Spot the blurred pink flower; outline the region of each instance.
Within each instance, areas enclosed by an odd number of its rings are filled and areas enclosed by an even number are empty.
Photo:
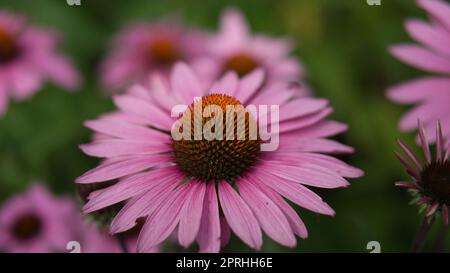
[[[296,58],[290,56],[292,49],[291,42],[287,39],[277,39],[269,36],[257,34],[252,34],[244,17],[238,9],[230,8],[223,12],[220,22],[220,29],[218,34],[209,38],[208,46],[206,48],[208,53],[205,57],[197,59],[193,64],[195,70],[199,72],[202,76],[212,79],[216,79],[229,70],[233,70],[241,77],[257,69],[263,69],[267,76],[265,84],[269,85],[278,82],[297,82],[301,81],[304,74],[303,68]],[[308,93],[306,86],[299,91]]]
[[[437,73],[439,75],[428,76],[413,80],[390,88],[387,93],[390,99],[401,104],[416,104],[417,106],[407,113],[400,121],[400,129],[406,131],[417,129],[417,120],[420,119],[424,124],[424,130],[432,143],[436,140],[434,132],[435,122],[439,118],[444,125],[443,132],[448,144],[450,141],[450,27],[450,4],[444,1],[436,0],[418,0],[417,4],[428,12],[431,18],[429,22],[415,19],[407,20],[405,26],[407,31],[413,39],[420,44],[401,44],[390,47],[390,53],[400,60],[410,65],[429,72]]]
[[[119,110],[101,117],[97,120],[88,121],[84,124],[98,134],[92,143],[80,146],[86,154],[106,159],[97,167],[87,172],[75,181],[84,184],[117,181],[114,185],[92,192],[82,210],[88,214],[126,200],[125,205],[114,218],[109,229],[113,233],[123,232],[134,227],[137,219],[146,219],[138,239],[138,252],[147,252],[170,236],[177,229],[179,243],[186,248],[197,240],[201,252],[219,252],[221,245],[229,241],[230,229],[251,248],[260,249],[262,245],[262,229],[269,237],[283,245],[293,248],[296,244],[295,235],[306,239],[308,231],[294,209],[286,202],[285,198],[308,210],[325,215],[335,215],[334,210],[306,186],[325,188],[347,187],[349,183],[342,177],[360,177],[363,172],[327,154],[353,152],[352,148],[326,138],[347,130],[347,125],[324,119],[333,111],[326,100],[314,98],[293,98],[292,90],[280,87],[276,90],[260,89],[265,79],[261,69],[257,69],[240,78],[232,70],[212,85],[205,83],[186,64],[176,64],[167,86],[159,76],[152,77],[150,90],[135,84],[126,95],[115,96],[114,101]],[[201,97],[205,105],[280,105],[279,146],[275,152],[260,151],[260,140],[174,140],[169,133],[175,120],[171,115],[172,107],[179,104],[193,107],[194,97]]]
[[[74,241],[79,243],[81,252],[91,253],[96,252],[118,253],[122,251],[117,240],[107,233],[100,230],[93,224],[82,219],[81,214],[74,200],[68,197],[57,197],[50,194],[45,187],[39,184],[34,184],[25,192],[12,197],[3,204],[0,208],[0,252],[24,252],[29,253],[68,252],[71,250],[66,248],[69,242]],[[137,236],[126,237],[126,242],[130,249],[135,247]],[[157,247],[152,251],[158,251]]]
[[[157,23],[138,23],[127,26],[113,39],[111,50],[100,67],[100,72],[102,84],[107,91],[112,92],[122,91],[127,87],[138,82],[145,83],[151,73],[159,73],[163,75],[167,75],[175,62],[180,61],[189,62],[201,54],[204,54],[205,42],[203,33],[198,32],[187,29],[179,23],[165,21]]]
[[[443,147],[442,131],[440,123],[438,121],[435,130],[436,148],[435,155],[432,156],[425,131],[421,123],[419,123],[419,137],[426,162],[422,163],[414,153],[402,142],[398,140],[400,146],[406,156],[406,160],[400,153],[395,153],[396,156],[404,166],[407,172],[412,178],[414,182],[404,181],[396,182],[396,186],[407,188],[413,194],[414,198],[413,202],[422,208],[425,213],[425,217],[432,218],[439,212],[445,225],[449,224],[450,188],[450,149]]]
[[[53,197],[42,185],[36,184],[28,189],[25,193],[16,195],[5,202],[0,209],[0,251],[13,252],[49,252],[64,251],[67,243],[74,240],[74,231],[73,227],[78,224],[75,219],[79,219],[75,203],[70,199],[66,197]]]
[[[28,98],[38,91],[47,79],[67,89],[74,89],[78,87],[80,83],[80,78],[77,72],[67,58],[57,52],[58,35],[50,30],[40,28],[27,24],[24,17],[0,10],[0,116],[5,113],[10,98],[20,101]]]

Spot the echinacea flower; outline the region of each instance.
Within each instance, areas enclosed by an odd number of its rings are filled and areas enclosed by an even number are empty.
[[[145,82],[150,74],[155,73],[159,73],[163,75],[168,75],[173,65],[178,61],[183,61],[188,63],[204,52],[205,43],[203,33],[188,29],[179,23],[170,21],[163,21],[156,23],[137,23],[129,25],[119,32],[113,40],[111,49],[100,68],[100,73],[102,84],[107,91],[112,92],[118,92],[137,82]]]
[[[238,9],[230,8],[223,12],[220,22],[220,28],[218,33],[210,38],[207,47],[207,56],[198,60],[194,64],[195,70],[205,77],[216,79],[228,71],[234,71],[241,77],[246,75],[257,69],[263,69],[266,74],[265,84],[269,85],[278,82],[297,82],[304,74],[303,68],[296,58],[290,56],[292,49],[291,43],[288,39],[276,38],[265,35],[251,33],[248,25],[244,17]],[[300,90],[307,94],[307,87]]]
[[[450,4],[444,1],[438,0],[417,0],[418,5],[428,12],[431,18],[429,22],[415,19],[406,21],[405,27],[410,36],[420,44],[401,44],[390,47],[390,53],[400,60],[408,64],[428,72],[436,73],[438,75],[427,76],[404,83],[393,87],[388,90],[388,95],[391,100],[403,104],[415,104],[417,106],[408,112],[400,121],[400,128],[404,131],[409,131],[417,128],[417,119],[420,119],[424,124],[424,130],[431,143],[435,141],[434,126],[434,121],[438,119],[445,125],[443,128],[443,135],[447,143],[450,143],[450,109],[449,105],[450,99]]]
[[[0,116],[4,114],[7,108],[10,98],[20,101],[28,98],[38,91],[45,81],[49,80],[67,89],[74,89],[78,87],[80,83],[80,79],[78,74],[68,59],[62,55],[57,51],[58,39],[58,35],[52,31],[27,24],[25,20],[22,16],[0,10]]]
[[[5,202],[0,208],[0,251],[11,252],[49,252],[64,251],[67,243],[74,239],[74,230],[73,228],[77,214],[75,203],[70,199],[66,197],[53,197],[41,184],[35,184],[28,189],[25,193],[16,195]]]
[[[421,162],[417,156],[402,142],[398,140],[400,146],[408,158],[406,159],[400,154],[396,152],[395,155],[405,167],[408,174],[412,177],[413,181],[402,181],[396,182],[396,186],[404,187],[410,190],[414,197],[413,202],[422,207],[425,212],[425,218],[434,218],[436,214],[441,214],[444,224],[448,226],[449,218],[449,213],[448,208],[450,205],[450,149],[445,147],[443,143],[441,124],[437,121],[436,130],[436,149],[434,157],[429,146],[427,137],[423,126],[419,121],[419,137],[426,162]]]
[[[71,198],[65,196],[61,197],[53,196],[42,184],[33,184],[26,192],[18,194],[5,201],[0,208],[0,252],[44,253],[78,251],[84,253],[95,253],[99,252],[114,253],[120,253],[122,250],[117,240],[107,233],[97,228],[94,224],[82,219],[80,211],[75,201]],[[127,236],[125,242],[131,250],[136,244],[136,236]],[[156,247],[154,251],[159,250]]]
[[[146,252],[166,239],[177,229],[179,244],[186,247],[197,241],[201,252],[219,252],[222,243],[227,241],[230,229],[246,244],[257,250],[262,247],[262,231],[282,245],[292,247],[296,245],[295,235],[306,239],[307,231],[301,219],[284,198],[308,210],[325,215],[334,215],[335,211],[308,187],[331,188],[345,187],[350,184],[342,177],[359,177],[363,173],[326,153],[352,152],[352,148],[326,138],[347,130],[345,124],[324,120],[332,111],[326,100],[313,98],[292,98],[292,90],[280,89],[275,92],[260,90],[264,80],[264,73],[258,69],[241,78],[234,72],[227,73],[211,86],[202,81],[186,64],[176,64],[172,73],[169,85],[165,85],[160,77],[154,76],[150,89],[137,85],[132,87],[127,94],[115,96],[114,101],[119,110],[92,121],[87,121],[85,125],[99,134],[92,143],[80,146],[86,154],[106,159],[100,165],[76,179],[77,183],[85,184],[115,181],[114,185],[92,192],[82,211],[90,213],[121,202],[126,203],[111,222],[110,232],[114,234],[133,228],[139,220],[145,222],[138,238],[138,252]],[[211,114],[211,119],[201,118],[201,122],[188,114],[191,108],[200,107],[201,111],[213,105],[221,109],[231,106],[267,105],[279,105],[279,129],[274,130],[275,124],[270,122],[272,136],[279,135],[279,148],[273,151],[265,151],[260,148],[266,140],[250,137],[250,123],[256,117],[249,111],[234,124],[245,124],[245,133],[237,133],[232,139],[175,139],[171,134],[174,125],[192,118],[203,126],[213,121],[219,123],[232,118]],[[182,119],[172,118],[171,111],[184,104]],[[238,127],[229,126],[227,130],[235,131]],[[237,137],[245,135],[243,140]]]

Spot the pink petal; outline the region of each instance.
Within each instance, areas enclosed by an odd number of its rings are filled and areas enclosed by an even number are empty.
[[[422,124],[419,120],[418,122],[419,134],[419,139],[420,137],[421,144],[425,157],[426,161],[429,163],[431,163],[431,153],[429,147],[428,141]]]
[[[241,196],[251,209],[258,220],[262,229],[266,232],[269,237],[285,246],[292,247],[296,246],[296,240],[289,223],[284,214],[276,204],[272,200],[249,181],[242,181],[242,180],[237,183],[239,190]]]
[[[344,162],[334,157],[320,154],[310,153],[278,153],[276,159],[280,158],[281,161],[287,161],[289,160],[297,164],[304,162],[325,168],[333,171],[344,177],[355,178],[360,177],[365,174],[363,171],[347,164]]]
[[[24,100],[28,98],[38,91],[42,84],[42,77],[39,72],[35,71],[30,68],[28,68],[24,65],[17,65],[9,70],[9,83],[12,90],[11,94],[15,99],[20,100]]]
[[[239,80],[237,75],[234,71],[230,71],[225,74],[219,81],[213,84],[213,86],[209,89],[209,93],[212,94],[229,94],[231,97],[236,92],[238,85]]]
[[[294,233],[305,240],[308,236],[308,233],[306,227],[303,222],[300,218],[295,210],[277,193],[264,185],[259,184],[255,184],[255,186],[259,187],[279,208],[283,211]]]
[[[176,98],[176,97],[170,95],[168,88],[166,83],[162,77],[158,75],[153,75],[150,80],[150,86],[151,86],[150,90],[152,90],[151,95],[151,97],[157,101],[159,105],[168,110],[171,110],[172,107],[180,103]]]
[[[204,91],[197,77],[194,73],[186,64],[182,63],[177,63],[174,67],[173,71],[171,75],[171,86],[176,95],[180,97],[183,102],[187,104],[191,104],[195,97],[202,96]]]
[[[142,99],[126,95],[119,96],[115,96],[114,101],[118,108],[127,113],[131,115],[145,120],[152,125],[160,128],[161,129],[169,130],[171,128],[173,121],[170,116],[170,112],[166,112],[162,110],[154,105]]]
[[[280,109],[280,121],[285,121],[291,119],[297,118],[314,113],[323,109],[328,105],[328,101],[323,99],[307,98],[298,98],[300,99],[293,100],[284,105]]]
[[[335,214],[334,210],[320,198],[320,197],[310,190],[298,183],[290,182],[278,177],[273,175],[268,172],[261,172],[260,169],[257,173],[260,178],[258,183],[262,183],[267,186],[274,190],[281,195],[295,203],[300,206],[304,208],[321,214],[334,216]]]
[[[298,130],[315,124],[318,123],[329,115],[334,111],[331,107],[328,107],[315,113],[298,118],[289,120],[287,121],[282,121],[279,125],[279,129],[280,133],[284,133],[289,132],[294,130]]]
[[[332,188],[345,187],[349,186],[349,183],[339,175],[324,168],[316,165],[309,164],[306,162],[300,163],[296,166],[290,166],[284,165],[280,162],[269,161],[266,165],[267,169],[267,172],[292,182],[300,183],[306,185],[323,188]],[[266,172],[265,170],[261,170],[261,172]]]
[[[288,84],[284,83],[277,83],[267,88],[261,89],[259,93],[258,91],[255,97],[249,101],[250,104],[257,105],[282,105],[294,96],[294,92],[293,92]]]
[[[187,200],[185,204],[181,213],[180,221],[178,231],[178,237],[179,241],[182,246],[187,247],[194,241],[197,236],[200,227],[203,207],[203,202],[205,194],[206,188],[206,184],[202,181],[200,182],[196,182],[192,189],[193,193],[190,199]],[[195,183],[194,181],[189,183]]]
[[[179,175],[172,179],[162,181],[152,189],[141,195],[130,199],[112,221],[110,230],[113,234],[122,232],[130,229],[135,226],[137,218],[145,217],[152,214],[164,202],[173,194],[173,190],[182,182],[183,175]]]
[[[235,96],[241,103],[246,104],[256,93],[261,86],[264,80],[264,75],[265,77],[264,71],[261,69],[256,69],[243,77],[241,80],[239,84],[239,89],[236,95]],[[267,103],[273,103],[269,101],[268,101]]]
[[[106,161],[95,168],[87,172],[81,176],[77,178],[75,182],[84,184],[88,183],[101,182],[110,180],[114,179],[139,172],[154,166],[161,163],[169,160],[169,156],[165,155],[153,155],[149,156],[145,156],[126,158],[128,157],[112,159]]]
[[[351,147],[340,143],[333,140],[317,138],[318,139],[310,139],[302,141],[298,142],[295,148],[303,152],[307,152],[328,153],[353,153],[354,149]]]
[[[450,56],[450,41],[449,32],[442,31],[442,29],[436,27],[428,23],[418,20],[408,20],[406,23],[406,29],[411,36],[413,38],[419,42],[443,54]],[[450,16],[450,13],[447,15]]]
[[[197,236],[197,240],[200,248],[200,252],[219,252],[221,243],[221,226],[219,218],[219,210],[217,197],[215,187],[215,183],[208,183],[206,186],[206,193],[204,199],[201,222],[199,231]]]
[[[248,206],[231,186],[228,182],[223,182],[219,182],[219,198],[223,213],[230,227],[236,235],[248,245],[257,250],[261,249],[262,241],[262,236],[260,227],[256,218]]]
[[[78,72],[69,60],[63,56],[55,55],[44,57],[39,63],[39,67],[51,80],[65,88],[73,90],[78,88],[81,84],[81,78]]]
[[[324,138],[336,135],[345,131],[349,128],[347,125],[339,122],[331,121],[325,121],[325,120],[316,124],[291,132],[285,134],[287,137],[292,136],[296,136],[299,140],[304,138],[308,139],[313,138]]]
[[[221,17],[220,26],[220,34],[226,38],[227,42],[230,46],[234,46],[239,45],[244,41],[249,34],[249,30],[245,19],[238,9],[230,8],[225,11]]]
[[[414,154],[402,141],[398,139],[397,142],[402,149],[411,161],[413,162],[416,169],[417,170],[422,170],[422,166],[419,161],[417,157]]]
[[[188,184],[182,185],[178,187],[170,198],[165,202],[151,215],[149,215],[139,235],[137,248],[139,252],[148,252],[162,242],[170,235],[177,225],[179,221],[182,208],[187,200],[192,194],[192,184]]]
[[[391,54],[397,58],[408,64],[427,71],[439,73],[443,73],[450,74],[450,60],[439,55],[429,50],[419,46],[406,44],[408,45],[400,45],[392,46],[390,49]]]
[[[147,141],[147,140],[164,141],[170,137],[158,131],[149,129],[143,126],[137,126],[129,123],[109,120],[103,120],[99,120],[87,121],[83,124],[87,127],[97,132],[109,135],[113,137],[121,138],[125,139]]]
[[[401,103],[414,103],[433,98],[439,96],[447,94],[450,90],[450,78],[446,77],[425,77],[403,83],[390,88],[387,92],[390,99],[396,102]]]
[[[98,140],[88,144],[80,145],[80,148],[85,154],[96,157],[112,158],[120,156],[134,155],[153,154],[161,153],[167,151],[169,148],[169,146],[163,143],[147,141],[146,142],[138,141],[134,141],[114,139],[108,139],[106,140]]]
[[[174,180],[179,175],[174,169],[174,167],[168,167],[166,168],[156,169],[145,173],[141,173],[123,179],[113,185],[103,189],[92,192],[88,197],[88,201],[83,208],[83,213],[89,213],[126,200],[132,197],[150,190],[159,184]]]
[[[447,30],[450,30],[450,6],[449,4],[444,2],[445,1],[427,0],[418,0],[417,2],[419,6],[423,8],[447,28]]]
[[[446,109],[444,105],[440,105],[438,101],[438,103],[430,103],[432,104],[425,103],[418,106],[409,111],[401,118],[400,123],[400,129],[403,131],[409,131],[417,128],[417,121],[420,119],[423,123],[434,122],[436,119],[443,118],[443,114],[446,113]]]

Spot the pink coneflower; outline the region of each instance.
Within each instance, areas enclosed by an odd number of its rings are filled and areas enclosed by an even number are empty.
[[[275,82],[297,82],[304,74],[303,69],[297,59],[290,56],[292,49],[292,45],[288,39],[278,39],[264,35],[252,34],[244,17],[237,9],[230,8],[225,11],[221,17],[219,33],[210,38],[207,48],[208,52],[208,57],[197,60],[194,64],[196,70],[206,77],[216,79],[227,71],[233,70],[241,77],[257,69],[263,69],[267,76],[265,84],[269,85]]]
[[[67,89],[74,89],[78,87],[80,80],[78,73],[66,57],[57,52],[58,35],[51,31],[26,24],[24,17],[0,10],[0,115],[5,113],[10,98],[17,100],[23,100],[28,98],[38,91],[47,79]]]
[[[173,22],[165,21],[157,23],[138,23],[127,26],[114,38],[112,45],[112,49],[100,67],[101,80],[104,87],[111,92],[118,92],[137,82],[146,82],[148,76],[153,73],[157,72],[163,75],[168,75],[174,63],[178,61],[190,62],[198,56],[204,53],[205,44],[203,34],[199,32],[187,29],[180,24]]]
[[[390,51],[395,57],[408,64],[429,72],[436,73],[439,75],[428,76],[410,81],[391,88],[388,92],[389,98],[396,102],[403,104],[416,104],[417,106],[405,115],[400,122],[400,128],[405,131],[413,130],[417,128],[417,119],[421,119],[424,124],[424,129],[431,142],[435,142],[434,127],[434,121],[439,118],[444,125],[450,125],[450,109],[449,105],[450,99],[450,5],[444,1],[436,0],[417,0],[418,5],[430,14],[431,20],[428,22],[414,19],[406,21],[406,29],[413,39],[415,39],[421,45],[411,44],[404,44],[392,46]],[[443,133],[444,137],[450,144],[450,126],[443,126]]]
[[[439,120],[436,124],[435,138],[436,140],[436,149],[434,157],[429,147],[427,136],[424,128],[421,122],[418,123],[419,133],[419,137],[425,159],[423,164],[414,153],[402,142],[398,140],[400,146],[407,157],[407,160],[400,154],[396,152],[395,155],[405,167],[408,174],[412,177],[413,181],[400,181],[395,183],[396,186],[407,188],[414,198],[412,202],[418,205],[424,214],[424,220],[415,239],[411,251],[418,252],[421,248],[432,225],[437,215],[441,215],[444,223],[447,226],[449,222],[450,189],[450,148],[444,148],[442,130]]]
[[[72,198],[66,197],[57,197],[48,192],[46,188],[40,184],[33,184],[26,192],[18,194],[5,202],[0,208],[0,252],[68,252],[72,250],[84,253],[96,253],[100,252],[113,253],[118,253],[123,252],[118,240],[106,232],[98,228],[95,224],[83,219],[76,203]],[[125,244],[129,250],[135,248],[137,237],[133,234],[123,236]],[[70,242],[77,243],[80,249],[69,249]],[[160,250],[156,247],[153,252]]]
[[[294,209],[286,202],[285,198],[308,210],[325,215],[334,215],[335,211],[308,187],[333,188],[344,187],[350,184],[342,177],[359,177],[363,172],[325,153],[353,152],[351,148],[326,138],[346,130],[346,125],[324,119],[332,112],[326,100],[313,98],[292,98],[292,90],[280,89],[277,93],[260,90],[264,77],[262,70],[256,70],[239,79],[236,73],[230,72],[211,86],[206,86],[187,65],[177,64],[172,72],[169,86],[162,84],[160,77],[154,76],[150,90],[140,86],[133,86],[127,94],[113,97],[119,111],[84,124],[101,135],[92,142],[80,147],[86,154],[106,159],[100,165],[78,178],[75,182],[84,184],[117,181],[114,185],[92,192],[83,210],[86,214],[125,201],[125,205],[111,222],[110,230],[113,234],[132,229],[138,219],[146,220],[138,239],[138,252],[145,252],[164,241],[177,227],[179,243],[186,248],[197,240],[201,252],[218,252],[222,242],[226,242],[229,228],[250,247],[259,250],[262,245],[262,230],[270,237],[281,244],[290,247],[297,245],[295,235],[306,239],[308,231]],[[228,140],[174,140],[170,133],[175,120],[170,116],[174,105],[186,105],[185,112],[194,107],[196,97],[201,97],[201,107],[212,105],[223,107],[228,105],[241,106],[268,104],[280,106],[280,120],[279,129],[280,145],[276,151],[268,152],[260,150],[262,139]],[[248,137],[248,125],[253,116],[247,112],[244,123]],[[202,125],[209,121],[202,119]]]
[[[76,209],[75,203],[70,199],[66,197],[53,197],[43,186],[37,184],[30,187],[25,193],[17,195],[6,201],[0,209],[0,251],[9,252],[56,252],[65,251],[66,244],[70,241],[74,240],[74,226],[80,222],[73,219],[80,219]]]
[[[396,186],[405,187],[411,190],[415,198],[414,202],[425,210],[425,217],[432,218],[439,212],[442,216],[443,221],[447,226],[449,221],[448,207],[450,204],[450,163],[449,159],[450,149],[444,147],[443,142],[441,125],[437,121],[436,130],[436,151],[433,157],[428,144],[428,140],[423,125],[419,122],[419,137],[426,161],[423,164],[404,143],[398,140],[400,146],[408,158],[409,162],[399,153],[395,153],[397,157],[404,166],[409,175],[413,178],[413,182],[402,181],[396,182]]]

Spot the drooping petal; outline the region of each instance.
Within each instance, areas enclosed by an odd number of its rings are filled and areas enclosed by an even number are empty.
[[[187,184],[179,186],[167,200],[151,215],[149,215],[139,235],[137,248],[139,252],[149,252],[154,247],[158,245],[169,236],[178,224],[182,207],[184,206],[186,201],[192,195],[192,184]]]
[[[161,183],[175,179],[175,177],[179,175],[176,171],[174,167],[168,167],[164,168],[156,169],[149,172],[141,173],[122,179],[117,183],[109,187],[92,192],[88,197],[88,201],[83,208],[83,213],[89,213],[123,201],[139,194],[150,190]]]
[[[197,236],[198,232],[200,228],[201,220],[203,209],[203,202],[206,190],[206,186],[204,182],[197,182],[195,186],[193,186],[193,192],[189,199],[186,202],[181,213],[180,221],[178,229],[178,237],[179,241],[182,246],[187,247],[194,241]]]
[[[310,190],[298,183],[290,182],[283,179],[275,176],[267,172],[265,173],[259,173],[258,177],[266,177],[266,179],[260,179],[258,182],[263,184],[279,193],[281,195],[295,203],[300,206],[304,208],[321,214],[334,216],[335,214],[334,210],[320,198],[320,197]]]
[[[214,183],[208,183],[206,187],[206,191],[204,199],[203,206],[201,222],[199,231],[197,236],[197,240],[200,248],[200,252],[211,252],[215,253],[220,251],[221,243],[221,226],[219,216],[219,208],[217,196]]]
[[[228,182],[223,182],[219,182],[219,198],[223,213],[230,227],[237,236],[252,248],[259,250],[262,244],[262,235],[260,227],[256,218],[248,206],[231,186]]]
[[[276,192],[268,187],[257,183],[254,185],[258,187],[283,211],[287,219],[288,220],[293,231],[296,235],[304,239],[308,238],[308,233],[305,225],[298,215],[296,211]]]
[[[326,169],[326,168],[306,163],[300,163],[296,166],[289,166],[285,165],[281,162],[271,162],[266,164],[268,168],[262,168],[261,172],[269,172],[274,175],[292,182],[300,183],[306,185],[323,188],[332,188],[345,187],[349,185],[347,181],[337,174]]]
[[[272,200],[249,181],[242,180],[237,183],[239,190],[241,196],[251,209],[258,220],[262,228],[269,237],[283,245],[290,247],[293,247],[297,244],[292,230],[286,217],[280,209]]]
[[[118,178],[144,170],[166,161],[167,161],[171,158],[167,155],[151,155],[147,156],[127,157],[121,157],[108,160],[77,178],[75,182],[80,184],[87,183],[102,182]]]
[[[119,233],[130,229],[135,226],[137,218],[145,217],[151,214],[167,200],[172,194],[174,190],[182,181],[182,177],[181,175],[171,179],[161,181],[154,187],[145,193],[135,197],[131,198],[119,212],[113,220],[110,229],[111,233]]]

